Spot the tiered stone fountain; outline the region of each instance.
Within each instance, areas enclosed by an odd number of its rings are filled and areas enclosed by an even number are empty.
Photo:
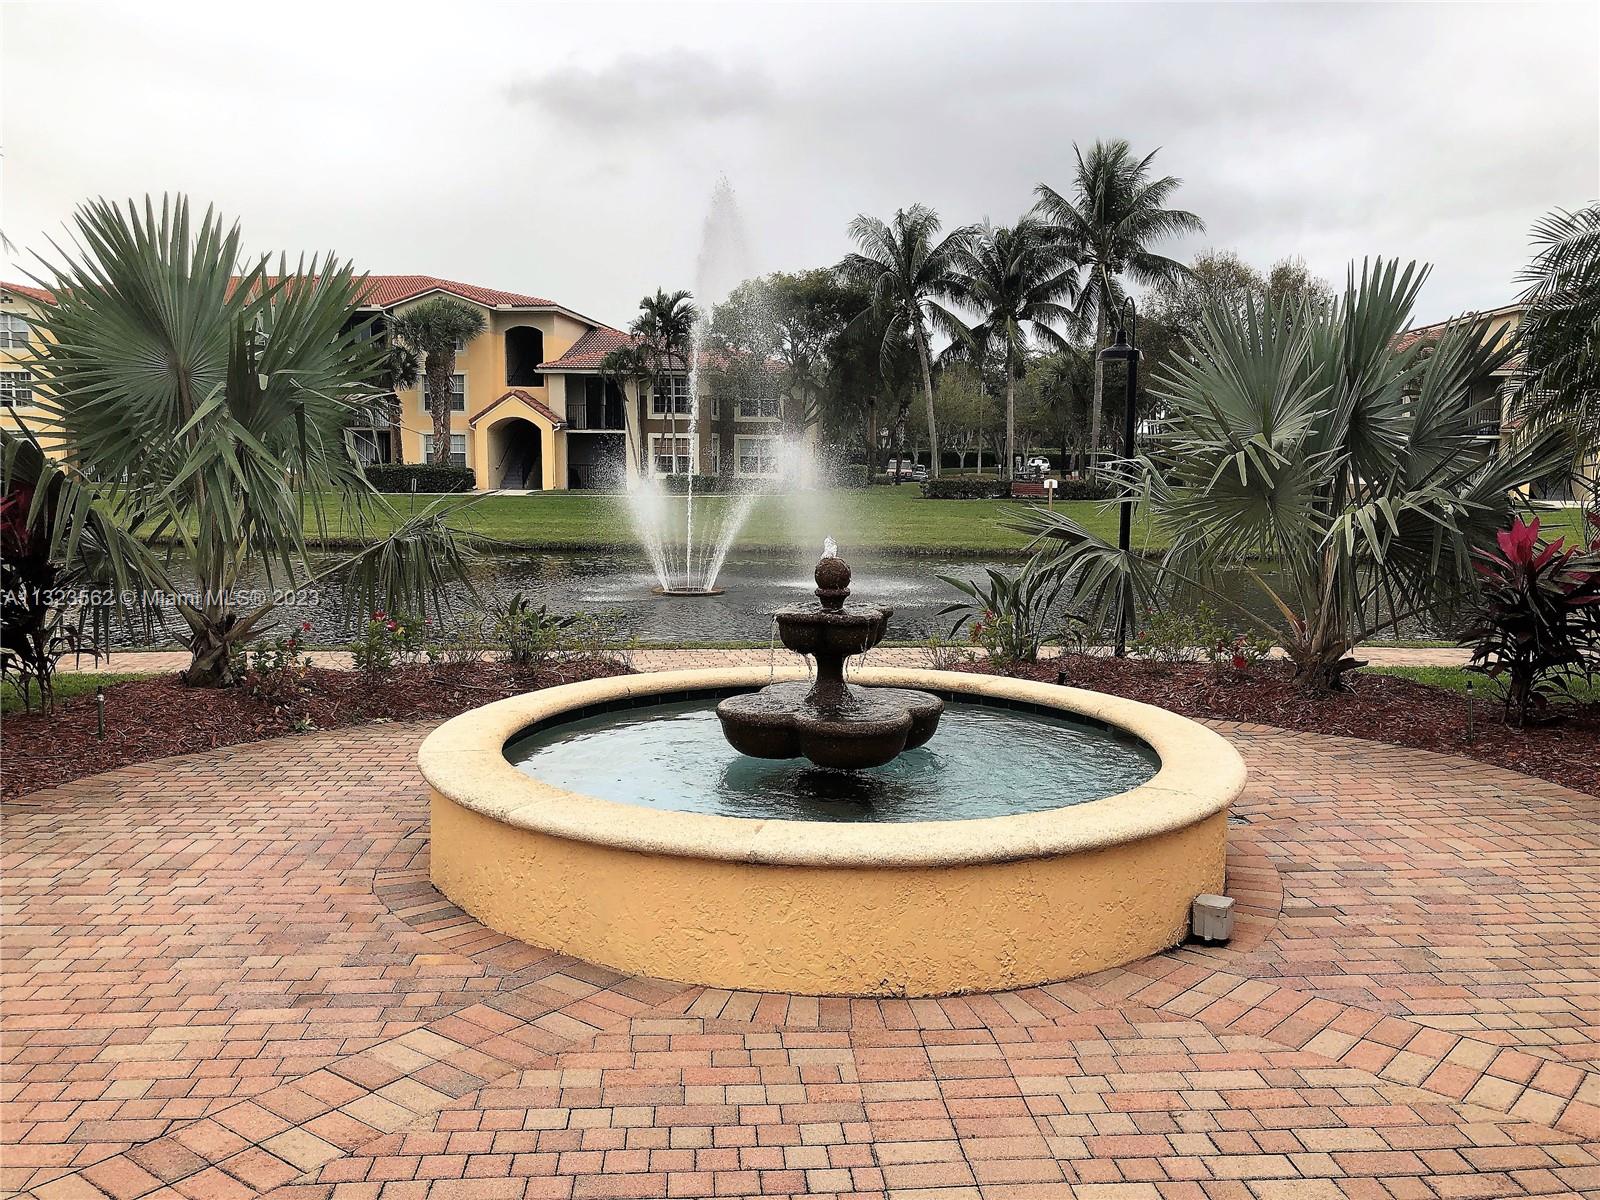
[[[934,737],[945,703],[930,693],[906,689],[853,685],[844,681],[845,660],[867,653],[884,638],[893,609],[849,602],[851,570],[834,552],[831,538],[815,573],[817,603],[780,609],[774,616],[783,646],[815,662],[815,681],[771,684],[757,692],[727,697],[716,707],[726,741],[746,756],[769,759],[805,758],[820,767],[854,770],[881,766]]]

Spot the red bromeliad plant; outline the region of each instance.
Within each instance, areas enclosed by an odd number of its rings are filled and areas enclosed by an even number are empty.
[[[1600,673],[1600,515],[1589,515],[1596,534],[1589,547],[1566,546],[1563,537],[1547,542],[1539,538],[1539,521],[1514,521],[1510,529],[1497,533],[1498,553],[1476,550],[1476,567],[1483,585],[1484,599],[1478,622],[1465,637],[1474,646],[1470,669],[1506,681],[1505,708],[1507,720],[1521,727],[1533,711],[1546,709],[1552,692],[1563,689],[1575,679]]]

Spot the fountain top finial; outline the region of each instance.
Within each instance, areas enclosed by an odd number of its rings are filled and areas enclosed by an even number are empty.
[[[851,569],[844,560],[834,554],[825,556],[820,560],[814,574],[816,585],[815,594],[824,610],[839,611],[850,593]]]

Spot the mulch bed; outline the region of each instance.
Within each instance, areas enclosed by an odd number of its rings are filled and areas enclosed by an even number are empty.
[[[1392,676],[1355,675],[1355,691],[1321,699],[1307,698],[1276,665],[1220,673],[1208,666],[1157,664],[1076,655],[1017,668],[1011,674],[1053,683],[1062,669],[1069,684],[1155,704],[1192,717],[1255,723],[1329,735],[1361,738],[1469,757],[1600,796],[1600,704],[1571,706],[1564,720],[1519,731],[1503,725],[1498,703],[1473,700],[1473,731],[1468,735],[1468,702],[1464,696]],[[295,718],[243,689],[190,690],[171,676],[109,685],[105,740],[96,737],[94,698],[78,697],[58,704],[54,714],[13,714],[4,719],[0,793],[7,799],[125,765],[296,732]],[[386,679],[374,682],[353,671],[312,670],[304,713],[317,729],[332,729],[371,721],[443,718],[498,699],[543,687],[624,673],[628,669],[611,661],[575,660],[532,671],[488,662],[465,668],[403,667]],[[988,664],[977,662],[961,669],[988,671]]]
[[[0,795],[8,799],[125,765],[297,732],[296,716],[240,688],[186,689],[175,675],[113,684],[106,688],[106,736],[97,738],[94,697],[82,696],[58,703],[54,713],[17,713],[4,717],[0,775]],[[309,694],[297,707],[316,729],[334,729],[381,719],[400,721],[450,716],[499,699],[545,687],[626,673],[628,668],[613,662],[580,658],[533,669],[486,662],[465,667],[403,666],[385,679],[372,680],[355,671],[314,669],[308,674]]]
[[[1471,758],[1600,796],[1600,703],[1563,706],[1564,719],[1520,730],[1504,725],[1501,706],[1398,677],[1375,674],[1353,675],[1354,691],[1317,699],[1307,697],[1291,680],[1287,670],[1271,663],[1243,671],[1216,671],[1208,665],[1162,664],[1075,655],[1019,667],[1007,673],[1054,684],[1063,669],[1068,684],[1158,705],[1190,717],[1247,722],[1321,734],[1360,738]],[[991,672],[987,663],[974,663],[963,669]]]

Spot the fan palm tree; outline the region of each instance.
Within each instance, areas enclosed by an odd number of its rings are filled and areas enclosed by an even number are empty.
[[[450,463],[452,381],[458,344],[463,346],[484,332],[488,323],[482,310],[453,296],[439,295],[423,300],[395,318],[392,325],[392,336],[410,348],[423,359],[423,375],[433,427],[433,463],[443,465]]]
[[[1527,307],[1517,333],[1526,357],[1526,375],[1523,392],[1523,405],[1535,420],[1570,417],[1577,421],[1583,450],[1591,451],[1600,445],[1600,204],[1571,211],[1555,210],[1536,223],[1532,231],[1537,253],[1518,279],[1527,286],[1521,298]]]
[[[1473,554],[1507,524],[1514,491],[1545,474],[1570,452],[1570,439],[1561,427],[1550,426],[1508,450],[1483,437],[1470,386],[1504,362],[1507,353],[1481,323],[1457,322],[1428,354],[1421,345],[1400,343],[1427,270],[1380,260],[1352,271],[1342,299],[1326,308],[1263,299],[1240,310],[1211,308],[1189,353],[1175,357],[1156,386],[1167,410],[1147,455],[1120,465],[1126,504],[1140,503],[1171,538],[1171,549],[1151,562],[1100,541],[1063,512],[1032,509],[1016,526],[1056,545],[1055,568],[1074,575],[1079,596],[1103,622],[1179,590],[1199,591],[1283,645],[1305,689],[1319,694],[1342,686],[1344,673],[1361,665],[1350,653],[1364,640],[1415,616],[1441,616],[1474,587]],[[1241,574],[1259,588],[1276,617],[1262,617],[1236,602],[1217,573]]]
[[[1043,219],[1053,224],[1085,271],[1075,308],[1085,325],[1093,323],[1095,351],[1107,344],[1108,320],[1125,307],[1124,276],[1146,286],[1176,279],[1188,271],[1183,264],[1149,249],[1159,239],[1204,230],[1204,222],[1192,213],[1166,206],[1182,180],[1171,176],[1149,177],[1155,152],[1136,160],[1126,140],[1107,141],[1096,141],[1086,155],[1074,145],[1077,162],[1070,197],[1042,183],[1037,188],[1037,210]],[[1099,449],[1103,410],[1103,377],[1097,369],[1091,414],[1090,465]]]
[[[909,339],[916,353],[921,371],[931,452],[930,476],[937,478],[940,472],[940,450],[934,407],[930,330],[936,330],[955,339],[966,336],[966,326],[945,304],[963,296],[964,280],[958,268],[959,255],[972,235],[968,227],[959,228],[940,239],[941,221],[931,209],[919,204],[897,210],[889,224],[862,213],[850,223],[849,233],[860,249],[844,258],[837,269],[846,283],[864,288],[872,297],[871,308],[883,322],[882,356],[887,365],[901,342]]]
[[[69,563],[80,555],[84,530],[116,528],[121,536],[96,539],[101,549],[120,553],[121,570],[181,617],[192,661],[184,679],[199,686],[233,682],[237,647],[260,631],[284,591],[313,587],[340,575],[366,599],[398,612],[419,612],[451,580],[464,580],[464,563],[438,503],[405,521],[374,492],[344,441],[343,427],[382,399],[382,352],[355,322],[363,282],[344,261],[314,258],[269,274],[269,259],[242,260],[240,231],[209,209],[196,226],[185,198],[121,208],[101,200],[86,204],[74,216],[79,248],[37,281],[57,297],[38,319],[39,349],[31,364],[40,419],[14,436],[32,457],[43,439],[58,438],[60,447],[36,465],[35,495],[71,505],[70,517],[52,520],[58,554]],[[398,526],[392,535],[318,571],[309,570],[301,503],[321,530],[330,503],[357,515],[377,509]],[[182,547],[192,586],[146,547],[162,541]],[[252,566],[266,574],[263,595],[241,590]],[[24,449],[7,441],[8,467]]]
[[[1016,457],[1016,415],[1015,384],[1026,369],[1029,333],[1054,351],[1068,346],[1057,326],[1070,329],[1081,324],[1075,309],[1077,268],[1062,240],[1052,236],[1051,230],[1036,219],[1025,217],[1014,226],[994,226],[985,222],[956,253],[956,268],[962,277],[961,293],[966,304],[980,312],[980,319],[954,347],[984,347],[998,359],[1004,376],[1005,440],[1003,476],[1013,476]]]

